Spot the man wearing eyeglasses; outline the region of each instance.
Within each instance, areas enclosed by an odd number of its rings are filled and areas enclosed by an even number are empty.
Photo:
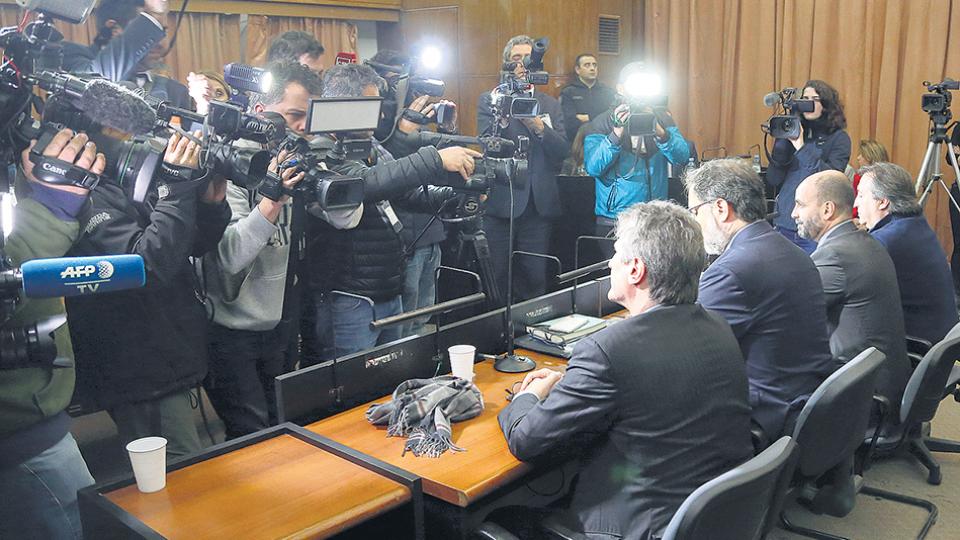
[[[734,330],[747,365],[753,423],[763,431],[763,446],[785,433],[791,432],[797,416],[811,394],[836,366],[831,356],[826,323],[826,304],[818,272],[811,259],[803,251],[773,229],[765,219],[764,183],[748,164],[739,159],[722,159],[708,162],[683,176],[689,198],[689,209],[701,227],[707,254],[720,255],[701,276],[698,303],[724,317]]]

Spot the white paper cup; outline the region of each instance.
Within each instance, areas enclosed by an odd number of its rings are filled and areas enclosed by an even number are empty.
[[[476,347],[471,345],[456,345],[448,348],[448,352],[453,376],[458,377],[472,381],[474,377],[474,363],[476,351]]]
[[[147,437],[132,441],[126,446],[139,490],[144,493],[151,493],[164,489],[166,481],[165,456],[167,441],[164,437]]]

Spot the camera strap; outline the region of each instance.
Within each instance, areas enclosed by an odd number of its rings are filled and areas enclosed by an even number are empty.
[[[45,183],[57,185],[71,185],[91,190],[95,188],[100,181],[101,176],[59,159],[36,154],[31,151],[31,160],[34,164],[33,175],[38,179]]]
[[[401,114],[402,118],[420,125],[427,125],[433,121],[421,112],[414,111],[406,107]]]

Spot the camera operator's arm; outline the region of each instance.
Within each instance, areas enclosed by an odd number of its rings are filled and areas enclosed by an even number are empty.
[[[621,138],[630,113],[628,105],[624,104],[617,107],[612,114],[610,119],[597,127],[602,132],[598,133],[591,133],[584,138],[584,168],[588,175],[603,181],[602,175],[612,164],[621,150]]]
[[[64,256],[79,234],[77,217],[87,200],[88,190],[80,187],[40,183],[32,174],[33,164],[29,159],[30,147],[22,153],[21,160],[23,177],[18,179],[17,191],[21,194],[18,204],[13,207],[14,227],[6,240],[5,251],[16,266],[33,259]],[[102,153],[97,153],[95,145],[87,139],[85,134],[74,134],[70,129],[62,129],[50,142],[44,152],[45,156],[57,158],[98,174],[104,171],[105,159]]]
[[[358,176],[364,180],[364,200],[387,200],[400,196],[418,186],[434,182],[445,171],[459,173],[466,181],[474,170],[474,158],[481,157],[479,152],[458,146],[439,149],[427,146],[419,149],[413,154],[391,161],[379,163],[371,168],[358,161],[348,161],[331,165],[331,170],[349,176]]]
[[[229,182],[226,186],[226,198],[231,210],[230,223],[226,228],[216,248],[221,268],[231,274],[239,274],[250,267],[262,250],[278,230],[277,222],[285,204],[289,198],[285,196],[278,201],[262,198],[259,202],[255,202],[255,193]],[[283,171],[282,178],[284,185],[289,188],[293,187],[305,176],[294,168],[289,168]],[[282,163],[287,153],[283,151],[271,161],[268,171],[276,173],[278,160]]]
[[[157,200],[149,215],[149,222],[144,226],[138,218],[142,213],[119,186],[104,181],[95,189],[95,193],[81,223],[83,230],[82,245],[87,254],[103,253],[108,254],[128,253],[142,255],[149,275],[167,283],[182,269],[184,261],[192,251],[196,234],[198,191],[195,183],[182,181],[183,176],[189,176],[177,162],[175,146],[168,145],[162,167],[159,171],[161,181],[165,180],[165,196]],[[177,172],[175,177],[169,170]]]
[[[77,44],[65,43],[63,66],[65,70],[76,73],[98,73],[110,81],[118,82],[126,79],[149,51],[166,35],[160,20],[166,16],[167,4],[158,0],[147,0],[147,10],[129,22],[122,33],[114,38],[96,54],[91,55],[88,48]]]
[[[440,209],[447,201],[458,196],[453,188],[448,186],[440,186],[429,185],[416,188],[406,195],[392,202],[397,209],[412,212],[433,213]]]
[[[487,92],[480,95],[477,110],[477,132],[480,136],[490,134],[493,126],[494,120],[491,107],[492,103],[491,93]]]
[[[775,139],[774,144],[765,178],[767,183],[774,187],[778,187],[783,184],[790,168],[794,165],[793,161],[796,153],[794,147],[788,139]]]
[[[570,145],[565,136],[563,118],[559,104],[556,100],[549,96],[537,96],[541,107],[541,113],[549,115],[550,126],[540,117],[521,119],[525,126],[530,130],[531,134],[539,139],[546,155],[555,167],[559,167],[562,162],[570,154]]]
[[[195,239],[191,255],[195,257],[199,257],[216,247],[223,235],[225,228],[230,223],[231,211],[229,205],[226,201],[226,179],[217,174],[202,189],[203,193],[200,197],[197,210]],[[199,160],[200,146],[186,138],[174,133],[168,142],[169,151],[167,157],[167,162],[173,165],[195,169],[199,169]],[[192,134],[197,138],[201,138],[201,133],[197,131]]]
[[[664,108],[653,109],[657,119],[657,132],[655,140],[659,150],[667,159],[671,163],[675,165],[686,165],[690,157],[690,151],[688,143],[684,138],[668,110]]]

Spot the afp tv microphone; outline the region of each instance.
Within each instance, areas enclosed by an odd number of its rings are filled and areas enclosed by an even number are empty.
[[[22,283],[24,295],[29,298],[44,298],[74,296],[104,293],[141,287],[145,284],[145,270],[143,258],[138,255],[110,255],[106,256],[52,258],[31,260],[23,264],[19,271],[4,272],[4,282],[16,281]]]

